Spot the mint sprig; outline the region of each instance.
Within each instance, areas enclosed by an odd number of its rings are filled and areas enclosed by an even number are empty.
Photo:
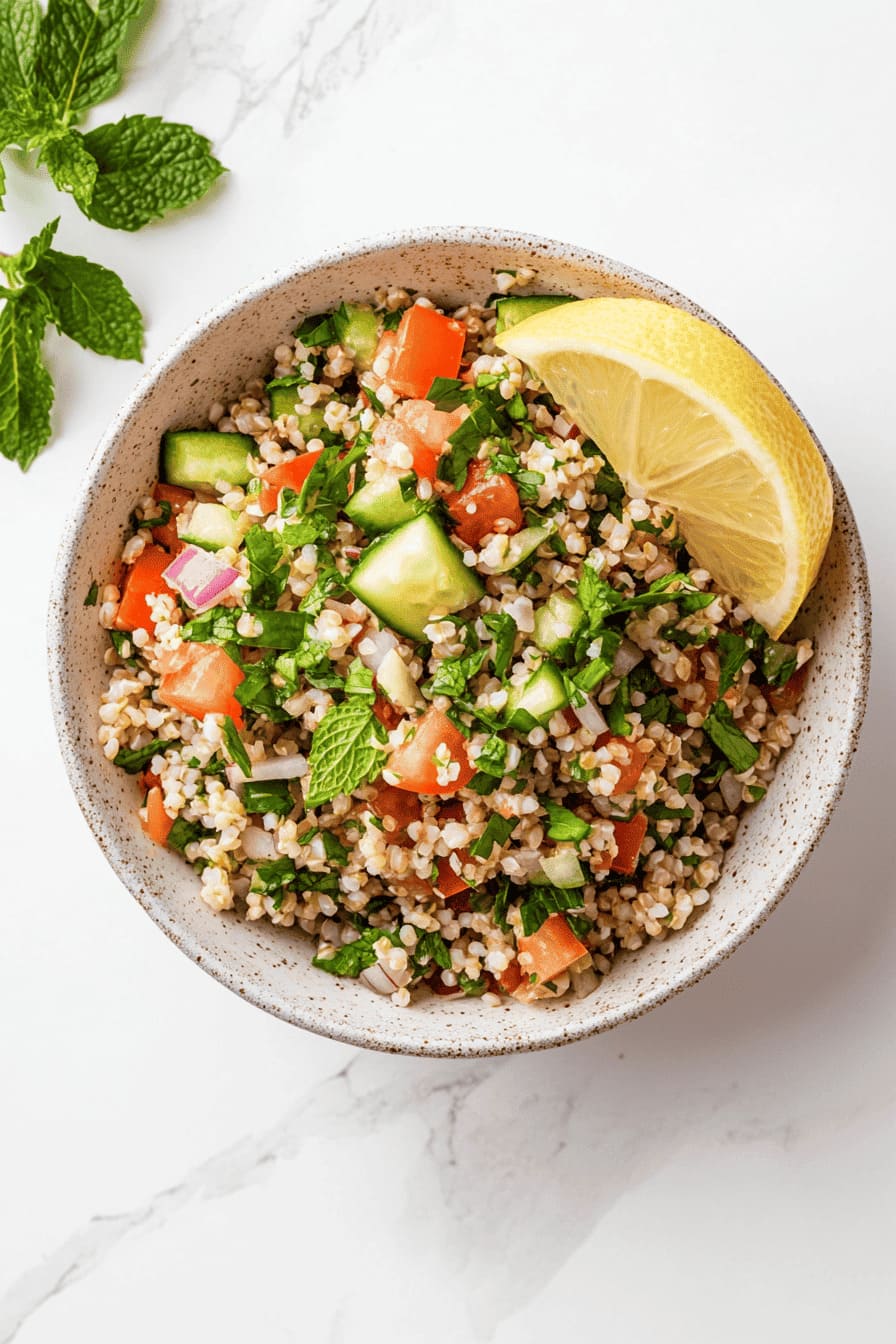
[[[86,348],[121,359],[141,359],[143,328],[140,313],[118,276],[96,263],[51,248],[59,219],[50,222],[14,256],[0,256],[0,270],[7,283],[0,288],[5,303],[0,313],[0,452],[26,470],[50,437],[50,412],[54,397],[53,383],[42,357],[42,341],[48,324]]]
[[[72,196],[82,213],[105,226],[131,231],[199,199],[225,170],[212,154],[209,141],[189,126],[152,116],[132,115],[83,133],[76,126],[89,110],[115,93],[121,83],[120,58],[130,23],[142,11],[144,0],[47,0],[45,10],[37,0],[0,0],[0,154],[12,147],[37,155],[58,189]],[[0,452],[26,469],[49,438],[53,384],[40,352],[47,323],[88,349],[118,358],[141,359],[143,328],[141,316],[120,278],[96,263],[51,249],[57,219],[13,257],[0,256],[0,346]],[[7,178],[0,160],[0,211]]]

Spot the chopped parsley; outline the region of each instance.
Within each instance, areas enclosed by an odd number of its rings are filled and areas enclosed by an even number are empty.
[[[283,780],[272,780],[270,781],[247,781],[244,786],[243,801],[246,812],[258,814],[274,813],[279,816],[286,816],[291,812],[295,804],[287,782]]]
[[[136,774],[142,771],[149,763],[154,756],[176,745],[176,742],[159,739],[155,739],[142,747],[135,749],[120,748],[113,759],[114,763],[130,774]]]
[[[226,750],[230,760],[237,765],[247,779],[251,776],[252,770],[251,762],[243,742],[231,716],[223,715],[222,734]]]
[[[718,700],[712,706],[704,721],[703,728],[714,744],[730,763],[735,773],[739,774],[751,768],[759,757],[759,750],[735,724],[730,708],[722,700]]]
[[[489,858],[495,845],[503,847],[518,824],[518,818],[505,819],[497,813],[492,813],[483,832],[469,847],[469,852],[473,857],[485,859]]]
[[[539,802],[548,815],[547,836],[556,841],[570,841],[577,842],[584,839],[590,832],[591,824],[579,817],[572,811],[543,796],[539,798]]]

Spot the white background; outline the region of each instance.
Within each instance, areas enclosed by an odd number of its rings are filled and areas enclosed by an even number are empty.
[[[161,0],[150,6],[124,91],[88,124],[137,110],[195,122],[233,171],[202,205],[132,237],[89,224],[38,175],[13,167],[0,247],[11,250],[60,210],[59,246],[118,269],[146,313],[150,361],[200,312],[261,273],[362,234],[426,223],[499,223],[585,244],[671,282],[723,319],[782,379],[827,445],[855,505],[875,579],[877,686],[850,785],[822,845],[774,919],[711,978],[638,1023],[563,1051],[499,1061],[428,1062],[367,1055],[302,1034],[229,996],[168,944],[109,872],[76,809],[57,757],[45,686],[43,615],[57,533],[101,432],[139,371],[47,339],[58,388],[55,443],[26,477],[2,462],[3,655],[0,1138],[0,1341],[154,1344],[160,1339],[517,1343],[545,1336],[695,1344],[892,1339],[893,1151],[893,568],[893,17],[888,3],[784,0],[566,3],[385,0]]]

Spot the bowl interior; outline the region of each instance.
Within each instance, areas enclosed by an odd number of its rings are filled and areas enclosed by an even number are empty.
[[[92,582],[112,575],[133,504],[157,478],[159,439],[164,429],[202,424],[210,402],[238,393],[249,377],[270,371],[272,349],[294,329],[298,315],[369,297],[375,286],[391,283],[415,288],[451,305],[490,294],[495,269],[529,266],[538,272],[537,288],[589,297],[606,294],[656,297],[709,317],[689,301],[656,281],[592,253],[539,239],[487,230],[452,230],[392,239],[333,256],[244,292],[192,328],[142,382],[101,443],[62,543],[50,606],[49,641],[51,686],[62,751],[80,806],[115,871],[159,926],[202,968],[248,999],[287,1020],[355,1044],[414,1053],[472,1055],[548,1046],[601,1030],[642,1012],[704,975],[761,923],[793,879],[816,841],[842,788],[864,706],[869,642],[867,579],[860,540],[842,487],[834,474],[835,516],[832,540],[816,585],[798,619],[801,630],[816,640],[817,653],[802,713],[804,727],[782,761],[768,797],[747,814],[709,904],[684,930],[620,959],[597,993],[586,1000],[488,1009],[475,1000],[446,1002],[432,997],[404,1011],[353,982],[322,974],[310,966],[310,943],[298,932],[211,913],[199,899],[197,878],[180,859],[148,842],[136,821],[136,781],[105,760],[96,744],[96,709],[104,683],[105,634],[83,599]]]

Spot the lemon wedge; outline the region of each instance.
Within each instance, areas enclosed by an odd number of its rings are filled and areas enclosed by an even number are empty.
[[[501,333],[496,344],[529,365],[575,422],[598,444],[633,496],[646,498],[674,508],[691,556],[777,638],[790,623],[816,577],[832,528],[832,487],[823,460],[810,433],[789,401],[757,361],[732,338],[703,320],[674,307],[647,299],[600,298],[565,304],[536,315]]]

